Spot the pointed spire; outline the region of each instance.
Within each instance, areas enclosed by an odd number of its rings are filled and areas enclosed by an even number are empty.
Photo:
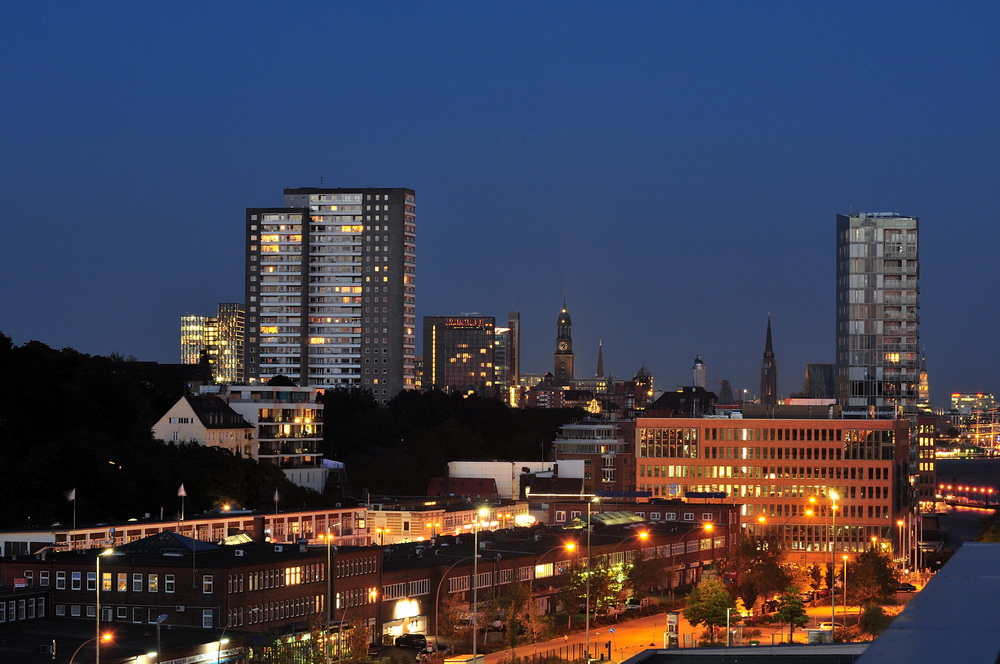
[[[599,340],[599,347],[597,363],[597,370],[596,377],[604,377],[603,352],[603,340]]]
[[[771,316],[768,312],[767,328],[765,349],[764,354],[765,357],[774,357],[773,347],[772,343],[771,320]]]
[[[760,377],[760,403],[764,405],[777,405],[777,371],[775,357],[773,350],[770,313],[769,312],[768,317],[765,350],[762,359]]]

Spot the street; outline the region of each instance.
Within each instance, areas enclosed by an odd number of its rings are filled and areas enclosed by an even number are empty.
[[[591,652],[596,658],[608,657],[607,643],[611,643],[611,662],[620,662],[645,649],[666,647],[666,614],[660,613],[618,623],[613,626],[592,627],[590,635]],[[570,659],[574,656],[582,659],[586,640],[586,633],[581,631],[570,635],[516,648],[513,655],[520,658],[538,656],[555,655]],[[830,605],[806,607],[810,621],[806,626],[795,630],[793,641],[801,643],[807,642],[807,630],[816,629],[821,622],[828,622],[831,618]],[[761,636],[757,639],[762,646],[788,642],[788,625],[766,625],[754,628],[760,630]],[[699,635],[705,630],[704,626],[692,627],[681,614],[679,618],[678,643],[680,647],[693,647]],[[851,625],[858,621],[858,607],[837,606],[836,622]],[[510,658],[510,650],[503,650],[485,656],[485,664],[497,664]],[[904,607],[914,593],[896,593],[896,600]],[[739,641],[741,632],[738,626],[734,630],[733,645],[742,645]],[[725,626],[717,630],[716,638],[721,641],[725,639]]]

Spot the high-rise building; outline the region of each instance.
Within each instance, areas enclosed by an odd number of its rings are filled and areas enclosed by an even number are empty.
[[[207,354],[210,341],[214,335],[214,325],[210,325],[211,317],[193,314],[183,314],[180,320],[180,363],[185,364],[197,364],[201,362],[203,354]]]
[[[181,317],[181,340],[180,357],[183,364],[200,364],[203,353],[211,365],[214,380],[218,383],[236,383],[244,380],[243,356],[244,330],[244,314],[243,305],[236,303],[219,303],[216,317],[193,315],[185,315]]]
[[[700,356],[701,355],[696,355],[693,366],[693,386],[705,389],[707,385],[707,368]]]
[[[248,208],[246,214],[246,287],[247,305],[246,370],[249,381],[264,381],[281,374],[301,386],[364,388],[383,404],[400,391],[414,388],[415,304],[415,196],[413,190],[401,188],[286,188],[284,208]]]
[[[494,397],[495,371],[495,318],[491,316],[461,315],[457,316],[425,316],[423,320],[424,376],[423,384],[425,389],[436,389],[450,393],[466,393],[473,392],[482,397],[489,398]]]
[[[770,315],[769,314],[767,325],[765,348],[762,359],[760,375],[760,402],[764,405],[775,405],[777,402],[777,372],[775,356],[773,350]]]
[[[563,305],[557,320],[557,327],[556,350],[554,354],[554,360],[553,381],[555,385],[567,385],[574,379],[574,364],[575,356],[572,348],[571,319],[564,300]]]
[[[919,277],[918,239],[918,219],[889,212],[837,215],[836,269],[836,384],[837,400],[843,407],[845,417],[890,417],[903,416],[914,420],[917,412],[919,362],[920,358],[918,285]]]

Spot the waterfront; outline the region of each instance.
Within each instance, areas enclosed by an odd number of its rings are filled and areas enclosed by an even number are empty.
[[[992,458],[980,458],[978,459],[939,459],[936,463],[937,484],[958,484],[993,488],[1000,491],[1000,459]],[[981,519],[992,514],[994,510],[955,506],[949,506],[938,522],[948,548],[956,549],[964,542],[974,540],[979,532]]]

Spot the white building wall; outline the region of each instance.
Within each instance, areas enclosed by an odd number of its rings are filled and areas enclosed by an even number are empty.
[[[521,474],[525,472],[537,474],[541,476],[551,476],[554,466],[558,465],[559,477],[583,479],[585,470],[585,460],[563,460],[558,462],[548,461],[454,461],[448,463],[448,477],[453,478],[491,478],[495,480],[500,497],[504,499],[515,500],[519,497],[520,489],[519,479]]]

